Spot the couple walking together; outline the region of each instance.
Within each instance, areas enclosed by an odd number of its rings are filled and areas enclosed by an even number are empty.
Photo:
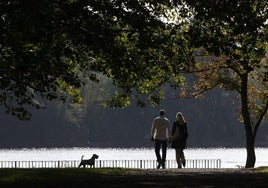
[[[167,149],[168,141],[171,145],[172,146],[170,147],[175,149],[176,157],[176,161],[179,169],[183,166],[185,167],[185,158],[183,150],[186,148],[186,140],[188,136],[187,127],[186,122],[181,112],[176,113],[176,119],[173,124],[172,130],[170,130],[170,122],[165,116],[165,112],[164,110],[160,110],[159,115],[160,116],[155,118],[152,124],[151,133],[151,140],[155,142],[155,152],[158,164],[157,169],[158,169],[162,166],[163,170],[165,167],[165,165]],[[161,147],[162,149],[162,156],[161,158],[160,151]]]

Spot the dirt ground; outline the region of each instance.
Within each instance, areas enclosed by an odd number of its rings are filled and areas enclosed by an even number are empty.
[[[181,187],[202,187],[206,188],[215,187],[240,187],[238,188],[246,187],[253,188],[264,187],[268,188],[268,175],[263,173],[257,173],[255,169],[157,169],[153,169],[149,170],[142,170],[116,176],[99,177],[94,180],[91,185],[94,187],[127,187],[125,188],[134,187],[140,188],[145,187],[159,188],[170,187],[174,188]]]

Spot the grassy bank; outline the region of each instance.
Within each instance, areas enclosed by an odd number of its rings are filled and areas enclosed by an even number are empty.
[[[200,186],[241,187],[249,187],[254,185],[254,187],[268,187],[268,167],[262,167],[249,172],[239,171],[212,171],[214,172],[198,170],[198,172],[189,170],[187,172],[178,170],[140,170],[117,168],[86,169],[0,169],[0,187],[25,187],[29,188],[34,187],[34,188],[53,187],[62,187],[66,188],[73,187],[110,187],[162,187],[173,186],[177,187],[182,186],[196,187]]]
[[[259,167],[258,169],[257,167],[257,172],[266,173],[268,174],[268,167]]]
[[[72,187],[76,185],[81,185],[85,184],[92,182],[96,179],[98,179],[101,177],[118,176],[128,172],[131,169],[111,168],[91,169],[85,168],[87,169],[78,169],[74,168],[64,169],[48,169],[45,168],[41,169],[0,169],[0,187],[21,187],[21,185],[27,185],[27,187]]]

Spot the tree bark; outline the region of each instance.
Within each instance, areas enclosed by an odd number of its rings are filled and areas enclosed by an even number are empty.
[[[256,160],[254,144],[255,144],[255,137],[253,133],[250,117],[248,105],[248,73],[245,73],[241,75],[241,81],[242,79],[241,86],[241,96],[242,114],[243,118],[245,127],[246,138],[246,142],[247,158],[245,168],[253,168],[255,165]]]
[[[252,128],[250,126],[246,125],[245,127],[246,137],[246,144],[247,156],[245,168],[253,168],[255,165],[256,159],[254,143],[255,143],[255,138],[253,134],[252,133]]]

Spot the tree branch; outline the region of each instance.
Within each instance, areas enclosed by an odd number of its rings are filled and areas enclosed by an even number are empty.
[[[254,130],[254,137],[256,137],[257,131],[266,113],[268,109],[268,100],[266,100],[266,105],[264,109],[260,115],[260,117],[259,117],[257,122],[256,123]]]
[[[39,88],[36,87],[32,85],[31,86],[29,82],[24,82],[20,80],[14,78],[3,76],[0,77],[0,78],[8,80],[11,80],[15,82],[16,83],[18,83],[26,86],[34,90],[35,91],[44,92],[48,92],[46,90]]]
[[[197,97],[197,96],[202,94],[208,91],[209,90],[210,90],[216,87],[220,84],[220,82],[216,82],[215,84],[209,87],[205,88],[198,92],[193,94],[189,94],[194,98]]]

